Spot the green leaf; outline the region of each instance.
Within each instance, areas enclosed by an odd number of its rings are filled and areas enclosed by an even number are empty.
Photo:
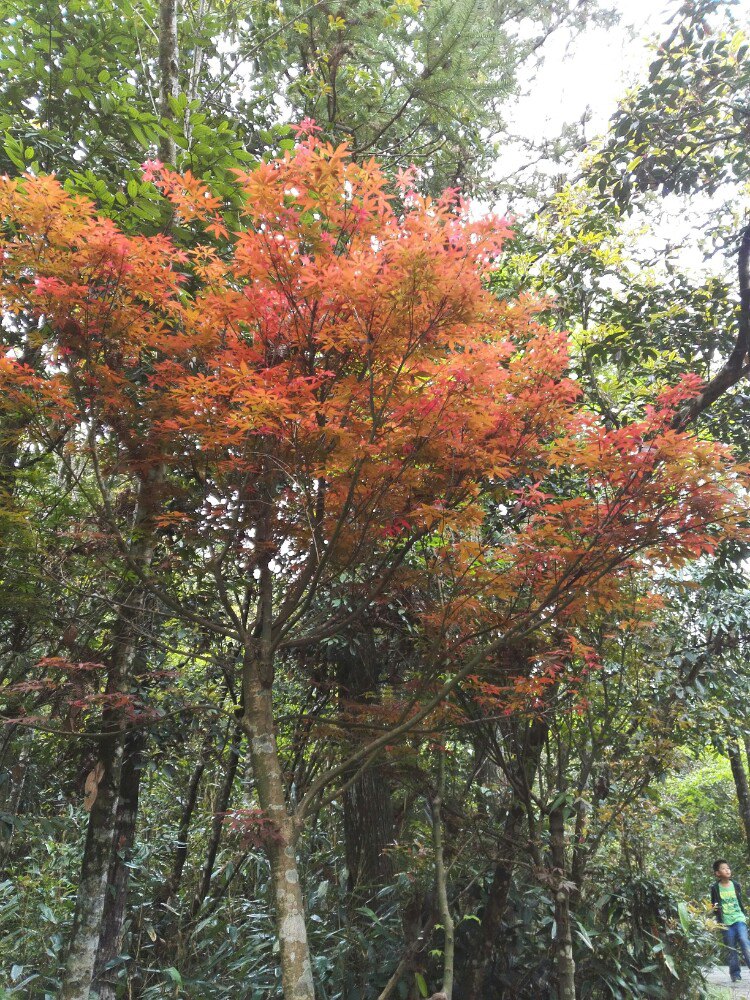
[[[424,977],[421,973],[417,972],[415,974],[415,980],[421,996],[424,998],[428,997],[429,991],[426,981]]]
[[[131,122],[130,125],[131,130],[138,143],[145,147],[149,145],[149,143],[143,130],[138,124]]]
[[[5,133],[4,150],[6,154],[13,163],[17,167],[21,170],[25,169],[26,165],[24,161],[24,153],[23,144],[9,133]]]
[[[163,971],[168,975],[172,982],[181,987],[183,983],[181,975],[178,970],[174,967],[169,967]]]
[[[581,940],[593,953],[594,947],[589,934],[587,930],[583,926],[579,925],[575,929],[578,935]]]

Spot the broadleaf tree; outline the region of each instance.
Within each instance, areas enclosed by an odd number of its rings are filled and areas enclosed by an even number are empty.
[[[667,390],[626,427],[609,428],[584,406],[569,369],[566,336],[539,325],[532,300],[499,301],[481,283],[501,252],[506,226],[491,217],[474,221],[452,191],[436,201],[416,194],[406,173],[396,202],[380,167],[318,140],[308,122],[295,149],[236,177],[239,225],[229,230],[218,198],[196,177],[149,162],[144,173],[169,202],[170,234],[131,236],[50,177],[2,181],[3,308],[42,350],[43,363],[29,367],[15,332],[3,361],[9,411],[32,410],[26,434],[43,446],[62,431],[77,468],[89,469],[91,510],[123,577],[105,684],[87,704],[103,706],[88,839],[102,846],[97,882],[81,881],[78,907],[101,912],[116,821],[116,779],[130,726],[144,719],[130,692],[136,649],[127,625],[147,598],[184,626],[238,650],[231,669],[242,693],[239,721],[249,745],[257,796],[256,831],[270,860],[283,989],[286,998],[312,1000],[314,988],[296,851],[305,820],[319,806],[337,799],[350,776],[432,716],[446,698],[499,651],[554,622],[564,632],[593,603],[616,607],[619,587],[637,565],[678,564],[713,549],[715,532],[734,530],[738,480],[727,451],[675,428],[675,416],[698,389],[693,378]],[[279,751],[274,683],[285,657],[319,647],[417,579],[427,599],[414,618],[421,650],[409,698],[387,728],[317,773],[301,798],[291,791]],[[95,973],[92,945],[84,963],[69,967],[65,996],[85,998]],[[534,675],[521,677],[508,708],[531,697]],[[180,600],[168,586],[183,571],[187,582]]]

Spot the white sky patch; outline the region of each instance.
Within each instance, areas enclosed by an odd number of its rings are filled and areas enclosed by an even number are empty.
[[[565,125],[586,120],[585,135],[590,140],[604,133],[609,119],[628,88],[644,78],[653,56],[652,43],[668,37],[683,0],[610,0],[608,5],[620,11],[620,24],[609,27],[591,27],[581,32],[557,31],[546,41],[541,52],[544,62],[521,85],[519,97],[504,109],[509,132],[519,138],[538,142],[557,138]],[[499,178],[528,163],[528,151],[511,143],[501,153],[497,173]],[[740,0],[735,4],[728,5],[737,19],[750,18],[750,0]],[[722,0],[716,6],[721,11]]]
[[[510,140],[501,151],[496,170],[496,178],[505,178],[529,166],[529,149],[523,142],[555,141],[566,125],[584,122],[584,136],[589,142],[606,132],[608,122],[628,89],[646,78],[648,66],[654,57],[653,44],[667,38],[678,19],[683,0],[609,0],[609,5],[620,11],[620,23],[610,27],[590,27],[582,32],[558,31],[549,38],[542,49],[543,63],[522,83],[519,97],[505,106],[505,117],[509,133],[519,141]],[[649,234],[643,238],[642,248],[666,259],[671,248],[680,243],[679,265],[695,274],[717,273],[728,268],[727,255],[720,252],[707,259],[704,247],[695,246],[695,229],[701,218],[716,218],[729,194],[728,189],[713,196],[695,193],[688,199],[676,196],[656,200],[648,220],[634,218],[633,225],[648,221]],[[738,22],[750,20],[750,0],[739,0],[735,3],[718,0],[717,11],[730,10]],[[512,196],[505,196],[492,207],[497,213],[524,216],[533,206],[514,203]],[[565,169],[551,160],[537,167],[553,177]],[[481,202],[473,208],[478,215],[490,207]]]
[[[536,139],[550,138],[558,134],[565,123],[577,121],[590,111],[589,136],[601,133],[627,86],[635,82],[651,61],[648,42],[656,36],[664,36],[668,30],[667,21],[681,4],[660,0],[611,0],[611,5],[621,11],[620,25],[606,28],[592,27],[572,38],[570,32],[558,31],[544,45],[544,62],[532,81],[525,88],[509,115],[512,131]]]

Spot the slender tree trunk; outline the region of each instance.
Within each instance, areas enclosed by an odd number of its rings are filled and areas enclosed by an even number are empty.
[[[135,837],[145,739],[142,731],[131,731],[127,737],[121,773],[114,851],[111,862],[103,917],[96,959],[92,992],[102,1000],[114,1000],[116,981],[109,978],[107,964],[115,959],[121,952],[130,870],[129,864]]]
[[[88,1000],[92,983],[104,911],[117,822],[120,781],[124,744],[120,734],[115,732],[102,742],[100,757],[89,778],[90,782],[100,775],[95,799],[90,810],[71,938],[60,1000]]]
[[[433,799],[433,841],[435,860],[435,873],[437,902],[444,933],[443,970],[443,982],[442,991],[447,1000],[452,998],[454,975],[455,931],[447,891],[447,885],[444,858],[444,835],[442,813],[442,804],[444,800],[446,783],[445,774],[445,750],[441,749],[438,755],[438,777],[436,793]]]
[[[193,58],[188,75],[187,92],[187,103],[184,118],[184,132],[189,148],[192,142],[192,112],[191,103],[198,97],[198,89],[205,53],[203,46],[196,43],[193,52]],[[200,34],[203,30],[208,0],[199,0],[196,21],[197,34]]]
[[[269,564],[273,548],[271,526],[272,503],[268,497],[256,534],[256,547],[259,554],[258,577],[257,633],[245,637],[242,674],[243,728],[247,736],[257,795],[261,809],[266,851],[271,864],[272,888],[284,1000],[315,1000],[315,995],[302,892],[296,855],[299,827],[287,804],[285,781],[276,736],[273,702],[275,667],[273,637],[273,578]]]
[[[163,891],[160,896],[160,902],[166,902],[177,894],[181,883],[188,852],[188,845],[190,828],[197,801],[201,778],[205,770],[205,760],[202,756],[191,775],[183,805],[177,836],[171,874]]]
[[[192,915],[195,916],[208,895],[216,857],[220,844],[224,823],[225,814],[230,805],[232,790],[239,760],[242,733],[237,727],[232,736],[227,764],[222,784],[214,813],[207,851],[200,884],[192,905]]]
[[[159,59],[160,81],[160,113],[163,119],[173,121],[175,116],[169,98],[177,98],[179,94],[178,61],[178,0],[159,0]],[[173,138],[164,135],[159,142],[159,158],[165,163],[174,165],[176,158],[176,144]]]
[[[271,688],[260,680],[256,663],[247,663],[245,670],[243,724],[248,737],[253,769],[260,806],[269,824],[266,839],[267,851],[271,862],[272,876],[284,1000],[315,1000],[303,900],[296,857],[298,835],[296,825],[287,808],[284,781],[274,726]]]
[[[586,841],[587,820],[586,804],[579,795],[576,805],[576,814],[571,865],[571,880],[574,884],[570,891],[569,900],[570,906],[574,909],[580,904],[582,887],[587,865],[589,860],[589,852]]]
[[[436,917],[433,913],[419,932],[417,936],[407,947],[394,972],[377,998],[377,1000],[388,1000],[404,977],[409,971],[412,962],[415,956],[425,950],[436,921]]]
[[[520,738],[514,740],[516,749],[513,761],[508,762],[509,770],[513,772],[515,779],[511,789],[512,799],[505,821],[502,839],[504,858],[496,867],[482,920],[480,941],[468,966],[466,984],[462,993],[464,1000],[482,1000],[492,961],[498,948],[501,925],[505,914],[520,846],[520,839],[528,809],[522,793],[532,787],[538,770],[541,753],[548,727],[547,723],[541,716],[524,725]]]
[[[28,772],[30,756],[29,749],[29,736],[24,734],[21,738],[21,749],[15,763],[11,765],[8,775],[9,779],[7,796],[2,804],[2,810],[6,816],[7,830],[4,824],[0,832],[0,863],[4,863],[10,853],[15,827],[15,821],[21,810]]]
[[[100,775],[96,796],[89,815],[88,829],[68,957],[60,996],[61,1000],[88,1000],[92,984],[104,914],[107,886],[117,833],[119,797],[127,724],[123,714],[110,712],[104,726],[110,730],[109,737],[100,743],[100,760],[93,774]],[[127,690],[136,651],[135,641],[147,594],[142,585],[136,584],[121,605],[119,625],[114,644],[108,686],[110,694]],[[159,51],[161,112],[166,119],[174,117],[168,98],[178,93],[177,0],[159,0]],[[145,528],[154,510],[155,490],[163,477],[163,466],[156,466],[141,478],[134,526],[134,538],[130,552],[132,559],[146,569],[150,564],[154,547],[153,534]],[[158,152],[165,162],[173,163],[175,159],[174,139],[162,138]],[[110,927],[107,933],[119,939],[124,912],[123,908],[119,928]]]
[[[569,900],[569,890],[566,885],[565,828],[563,806],[552,810],[549,817],[551,856],[557,884],[555,891],[555,917],[556,921],[555,964],[558,1000],[576,1000],[575,977],[575,966],[573,955]]]
[[[92,984],[106,900],[107,889],[118,826],[118,808],[128,719],[122,710],[109,710],[103,714],[102,725],[104,736],[99,742],[99,759],[89,778],[90,793],[95,796],[91,805],[70,943],[60,996],[61,1000],[88,1000]],[[115,696],[129,689],[140,625],[148,592],[139,582],[123,595],[110,661],[107,692]],[[160,465],[141,478],[134,522],[134,536],[130,553],[132,559],[145,569],[149,566],[153,555],[155,540],[147,525],[153,516],[162,470]]]
[[[748,783],[748,777],[741,756],[739,742],[734,736],[727,740],[727,751],[734,780],[739,811],[742,822],[748,849],[750,852],[750,787]]]

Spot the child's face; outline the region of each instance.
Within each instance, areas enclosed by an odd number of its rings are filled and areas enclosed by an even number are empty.
[[[722,863],[716,870],[716,874],[720,880],[730,879],[731,875],[731,871],[730,866],[726,863]]]

